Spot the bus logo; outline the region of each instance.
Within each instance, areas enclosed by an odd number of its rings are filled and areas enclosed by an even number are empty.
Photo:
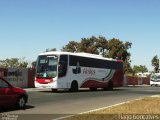
[[[80,61],[78,61],[75,69],[72,69],[73,73],[76,74],[80,74],[81,72],[81,68],[79,62]]]

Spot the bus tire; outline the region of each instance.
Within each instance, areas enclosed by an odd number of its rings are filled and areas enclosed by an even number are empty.
[[[55,89],[51,89],[53,93],[54,92],[57,92],[59,90]]]
[[[70,91],[73,92],[77,92],[78,90],[78,85],[77,81],[73,81],[71,84],[71,86]]]
[[[98,89],[96,88],[90,88],[91,91],[96,91]]]
[[[114,82],[110,81],[109,80],[108,85],[106,90],[111,91],[113,90],[113,83]]]

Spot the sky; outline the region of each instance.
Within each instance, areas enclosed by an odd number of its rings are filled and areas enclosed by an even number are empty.
[[[114,38],[116,38],[124,42],[128,41],[132,43],[132,47],[129,51],[131,54],[131,65],[145,65],[149,70],[153,70],[151,63],[152,58],[156,55],[160,56],[160,0],[0,0],[0,60],[3,60],[7,58],[20,58],[25,57],[27,61],[32,61],[36,60],[38,54],[44,52],[48,48],[56,48],[58,51],[70,41],[75,41],[79,42],[83,38],[87,38],[93,36],[99,37],[99,35],[103,36],[108,40]]]

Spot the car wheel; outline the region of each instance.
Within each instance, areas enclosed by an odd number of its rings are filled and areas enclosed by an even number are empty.
[[[24,109],[26,105],[26,98],[24,96],[22,96],[20,97],[19,98],[17,101],[16,106],[18,109]]]

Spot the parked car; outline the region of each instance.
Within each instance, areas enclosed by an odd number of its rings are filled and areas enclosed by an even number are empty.
[[[4,78],[0,78],[0,108],[7,107],[12,107],[14,106],[20,109],[21,109],[25,108],[28,98],[28,96],[26,92],[26,91],[21,88],[18,88],[13,86],[6,80]]]
[[[153,86],[160,86],[160,73],[155,73],[151,75],[150,81],[150,85]]]

